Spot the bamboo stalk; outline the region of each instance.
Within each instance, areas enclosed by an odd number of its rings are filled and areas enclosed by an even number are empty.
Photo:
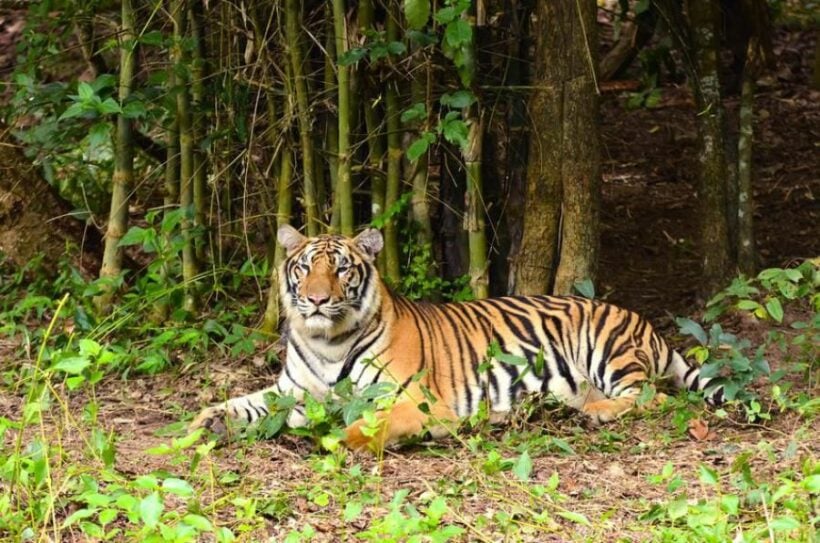
[[[489,296],[489,267],[485,226],[485,217],[483,195],[482,171],[483,117],[470,114],[470,121],[467,146],[463,151],[467,181],[464,227],[468,234],[469,254],[469,267],[470,283],[475,297],[481,299]]]
[[[306,216],[307,234],[315,237],[319,232],[319,216],[316,198],[316,190],[314,172],[314,153],[311,132],[311,124],[306,80],[303,65],[305,61],[301,47],[301,43],[299,27],[300,23],[300,2],[296,0],[286,0],[285,10],[286,20],[286,38],[288,46],[293,80],[293,86],[296,96],[297,115],[300,135],[302,154],[304,204]]]
[[[198,305],[198,295],[196,281],[199,269],[195,254],[194,233],[194,142],[190,101],[188,90],[190,81],[183,70],[178,70],[178,88],[176,96],[177,118],[179,133],[180,163],[180,205],[183,215],[180,223],[184,241],[182,253],[182,269],[185,288],[184,309],[190,312],[196,312]],[[188,61],[183,51],[183,40],[187,30],[186,26],[187,0],[174,0],[172,4],[172,14],[174,30],[174,59],[178,66]]]
[[[329,110],[326,117],[326,148],[330,180],[331,194],[336,195],[339,169],[338,153],[339,149],[339,142],[338,117]],[[335,34],[332,10],[328,5],[327,10],[327,18],[330,23],[325,46],[327,54],[325,58],[324,73],[324,92],[326,96],[331,96],[336,90],[336,81],[335,64],[337,59]],[[333,196],[331,203],[330,232],[339,232],[340,224],[339,199]]]
[[[385,152],[385,148],[377,104],[380,93],[377,83],[370,73],[365,73],[368,67],[364,67],[360,75],[365,87],[363,106],[365,125],[367,133],[368,151],[367,170],[371,180],[371,218],[379,217],[385,211],[385,200],[386,182],[382,172]],[[363,35],[374,27],[374,9],[373,0],[359,0],[358,13],[359,34]],[[386,253],[383,251],[379,253],[377,262],[380,271],[384,272],[386,267]]]
[[[111,205],[105,240],[105,244],[100,277],[112,279],[118,276],[122,270],[122,252],[118,244],[128,229],[128,202],[134,176],[133,123],[121,113],[117,118],[117,124],[115,140],[115,166],[112,178],[112,188]],[[131,0],[122,0],[121,5],[120,60],[120,70],[118,96],[121,106],[131,96],[136,72],[136,59],[135,20]],[[102,313],[109,310],[114,292],[113,284],[104,282],[102,294],[96,300],[97,307]]]
[[[415,163],[411,182],[413,189],[411,204],[413,217],[419,227],[419,242],[423,245],[432,245],[433,237],[427,189],[428,181],[428,165],[429,149]],[[430,105],[428,97],[430,63],[425,59],[422,70],[425,75],[423,82],[415,78],[411,84],[412,103],[424,103],[429,117]],[[419,134],[427,130],[428,120],[418,122],[417,127]]]
[[[206,156],[200,147],[205,131],[203,119],[203,109],[205,101],[206,55],[202,24],[202,5],[200,0],[192,0],[188,8],[188,15],[191,34],[195,44],[191,61],[191,105],[193,148],[193,168],[194,172],[193,187],[194,223],[197,228],[197,234],[194,241],[196,258],[198,262],[205,262],[206,257],[205,252],[204,234],[207,226],[206,213],[208,200],[207,189],[207,167]]]
[[[340,223],[340,230],[343,235],[349,236],[353,234],[354,227],[349,138],[350,128],[350,107],[349,66],[337,63],[338,97],[338,174],[335,197],[339,201]],[[333,9],[334,29],[337,58],[345,54],[348,49],[344,0],[333,0]]]
[[[466,171],[467,185],[465,197],[465,208],[464,227],[468,234],[470,284],[476,298],[485,298],[489,296],[489,268],[485,222],[482,174],[482,154],[484,130],[484,124],[479,103],[465,108],[463,115],[469,127],[467,146],[461,149]],[[474,23],[469,55],[473,58],[465,62],[466,79],[473,85],[476,81],[476,54],[475,47],[477,27]]]
[[[387,130],[387,172],[384,209],[389,210],[396,203],[399,197],[401,178],[402,150],[401,141],[399,97],[396,82],[391,80],[387,82],[385,102]],[[398,284],[400,277],[400,257],[398,239],[398,230],[394,216],[385,222],[384,233],[385,274],[387,279],[393,284]],[[386,28],[388,42],[397,41],[399,37],[399,10],[395,0],[390,0]]]
[[[284,129],[281,141],[274,136],[275,144],[280,146],[279,161],[279,169],[277,181],[277,210],[276,219],[277,231],[283,224],[290,224],[292,217],[292,158],[293,150],[289,135],[290,120],[293,114],[293,107],[290,92],[285,93],[285,110],[282,123]],[[265,313],[261,329],[264,333],[274,334],[278,328],[279,322],[279,281],[278,274],[279,268],[285,257],[285,250],[278,242],[275,249]]]
[[[179,132],[176,114],[169,121],[166,131],[166,160],[164,168],[164,215],[167,216],[177,208],[179,200],[180,181],[179,174]],[[161,296],[157,301],[154,308],[154,322],[164,322],[168,316],[169,306],[167,296]],[[166,89],[171,97],[176,90],[176,80],[174,67],[172,65],[168,70]],[[161,268],[160,273],[164,283],[170,279],[170,266],[166,259]],[[174,232],[165,232],[165,245],[170,247]]]

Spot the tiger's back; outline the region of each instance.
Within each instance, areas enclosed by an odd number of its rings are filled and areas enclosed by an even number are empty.
[[[357,421],[347,428],[346,443],[352,447],[379,447],[428,428],[435,436],[450,430],[450,423],[476,412],[483,402],[497,415],[508,412],[525,393],[549,393],[601,423],[618,417],[634,405],[644,385],[659,377],[670,376],[678,387],[701,390],[709,383],[661,338],[647,321],[633,312],[603,302],[574,297],[541,296],[493,298],[463,303],[437,304],[414,302],[392,294],[379,277],[373,260],[383,244],[380,233],[371,229],[352,239],[336,236],[306,238],[290,227],[281,228],[279,238],[289,255],[280,269],[280,298],[288,324],[287,361],[275,386],[205,409],[192,424],[217,429],[228,418],[252,422],[269,412],[264,397],[266,393],[323,396],[340,380],[349,379],[361,390],[375,382],[394,382],[397,388],[394,406],[377,414],[382,424],[377,434],[362,431],[363,421]],[[303,407],[297,404],[287,422],[292,427],[306,423]],[[722,395],[718,387],[706,397],[716,404]]]
[[[600,423],[622,414],[626,401],[599,404],[603,399],[637,397],[645,383],[657,376],[671,375],[678,386],[696,389],[703,386],[690,366],[656,333],[650,323],[635,313],[607,303],[576,297],[535,296],[494,298],[464,303],[438,304],[416,303],[400,298],[394,299],[397,317],[390,330],[394,347],[380,354],[392,370],[393,377],[399,384],[423,371],[428,375],[423,382],[447,404],[459,418],[475,413],[482,402],[488,403],[494,413],[508,412],[525,393],[550,393],[571,406],[583,410]],[[493,358],[494,350],[504,354]]]

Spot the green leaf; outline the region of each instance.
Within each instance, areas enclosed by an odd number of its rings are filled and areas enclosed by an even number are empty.
[[[430,16],[430,5],[429,0],[404,0],[404,10],[406,19],[411,30],[419,30],[425,26]]]
[[[74,512],[65,519],[62,524],[60,528],[64,529],[74,524],[83,519],[88,518],[92,516],[96,513],[96,508],[88,509],[84,508],[78,510]]]
[[[409,147],[406,153],[408,159],[412,162],[417,161],[420,157],[426,153],[429,147],[430,143],[429,138],[422,137],[413,142]]]
[[[591,526],[591,523],[587,517],[583,514],[570,511],[561,511],[557,513],[559,517],[560,516],[577,524],[580,524],[586,526]]]
[[[769,527],[772,531],[777,532],[788,532],[797,529],[801,526],[800,522],[796,519],[792,517],[788,516],[782,516],[774,519],[769,523]]]
[[[594,285],[591,279],[586,278],[582,280],[574,283],[573,288],[582,296],[589,299],[595,299],[595,290]]]
[[[718,476],[716,471],[702,464],[701,464],[699,468],[700,473],[699,477],[702,482],[709,485],[716,485],[718,482]]]
[[[213,531],[213,526],[211,522],[206,518],[200,515],[196,514],[188,514],[183,517],[183,522],[195,528],[201,532],[208,532]]]
[[[458,19],[447,25],[444,37],[448,45],[454,48],[464,45],[469,44],[472,38],[472,29],[468,23],[464,20]]]
[[[459,90],[452,94],[446,93],[440,98],[440,104],[456,109],[468,107],[477,101],[473,93],[467,90]]]
[[[91,339],[84,338],[79,340],[78,344],[80,353],[85,356],[94,357],[100,354],[102,348],[100,344],[95,341]]]
[[[448,142],[459,145],[462,148],[466,147],[468,141],[467,139],[469,130],[465,122],[459,119],[456,119],[445,122],[442,127],[442,132],[444,137]]]
[[[68,107],[60,116],[57,120],[62,120],[77,117],[85,114],[89,112],[89,108],[84,103],[80,102],[75,102]]]
[[[78,85],[78,94],[80,99],[85,102],[92,100],[96,94],[92,86],[85,82],[80,82]]]
[[[392,55],[400,55],[406,53],[406,45],[402,42],[398,41],[394,41],[387,44],[387,48],[388,52]]]
[[[137,100],[133,100],[128,102],[122,109],[122,113],[125,118],[131,119],[135,119],[144,117],[147,115],[147,111],[142,101]]]
[[[820,474],[814,474],[805,478],[800,484],[800,485],[811,493],[816,494],[820,494]]]
[[[107,98],[106,100],[96,106],[97,111],[102,114],[115,114],[123,112],[119,104],[112,98]]]
[[[346,504],[344,509],[343,516],[345,522],[351,522],[360,516],[363,509],[361,502],[355,501],[351,501]]]
[[[78,375],[82,373],[91,363],[88,357],[82,356],[75,356],[69,357],[60,360],[54,367],[55,370],[62,371],[69,374]]]
[[[149,234],[149,230],[138,226],[132,226],[120,240],[118,243],[118,247],[142,244]]]
[[[416,44],[422,47],[428,46],[437,43],[437,39],[435,34],[417,31],[418,30],[410,30],[407,34],[410,39],[412,43]]]
[[[450,6],[439,9],[434,17],[437,22],[443,25],[445,25],[453,21],[459,14],[455,7]]]
[[[701,345],[706,345],[708,341],[706,333],[700,325],[692,320],[687,318],[677,318],[676,323],[680,329],[681,333],[695,337]]]
[[[512,471],[520,481],[525,481],[529,480],[533,468],[532,461],[527,451],[525,450],[514,463]]]
[[[416,103],[409,108],[402,112],[400,119],[401,122],[404,123],[425,119],[427,116],[426,107],[424,103]]]
[[[140,36],[139,41],[143,44],[149,46],[161,46],[163,43],[163,37],[161,32],[157,30],[147,32]]]
[[[688,512],[688,504],[686,498],[679,498],[669,503],[667,507],[667,512],[670,519],[673,520],[686,516]]]
[[[765,306],[769,314],[773,319],[779,323],[782,323],[784,312],[780,300],[777,298],[772,298],[766,302]]]
[[[162,484],[162,489],[167,492],[185,497],[193,495],[194,491],[193,487],[186,481],[178,478],[166,478]]]
[[[338,65],[343,66],[348,66],[353,65],[357,63],[366,56],[368,51],[367,48],[358,48],[350,49],[339,56],[337,61]]]
[[[525,366],[528,364],[528,360],[524,357],[511,354],[503,352],[499,352],[493,357],[497,360],[505,364],[519,366]]]
[[[142,499],[139,505],[139,512],[140,518],[144,524],[150,528],[155,527],[159,521],[164,508],[164,504],[158,494],[155,492]]]

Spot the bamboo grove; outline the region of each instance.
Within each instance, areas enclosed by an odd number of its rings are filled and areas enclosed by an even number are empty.
[[[499,294],[568,293],[595,279],[599,233],[601,158],[597,104],[608,80],[627,67],[641,45],[656,35],[671,36],[696,101],[702,168],[699,188],[705,277],[715,285],[738,263],[746,272],[754,268],[750,151],[754,75],[766,66],[768,25],[758,1],[746,1],[747,59],[743,72],[740,142],[727,142],[717,72],[720,24],[717,3],[701,0],[609,3],[623,34],[609,49],[601,47],[595,15],[600,7],[591,0],[382,0],[282,1],[124,0],[49,1],[31,9],[30,26],[55,30],[49,39],[73,43],[88,69],[51,108],[55,129],[66,137],[110,139],[110,183],[97,204],[82,202],[106,227],[97,306],[104,311],[116,303],[134,244],[151,254],[148,270],[158,278],[153,317],[161,321],[180,308],[191,315],[206,307],[216,274],[234,271],[244,257],[266,251],[269,275],[263,331],[277,330],[276,269],[284,255],[274,242],[277,226],[291,224],[312,235],[328,232],[349,235],[367,224],[383,229],[386,244],[378,263],[383,276],[396,288],[413,296],[480,297]],[[48,45],[33,40],[17,79],[19,97],[35,91],[23,87],[51,68],[41,57]]]

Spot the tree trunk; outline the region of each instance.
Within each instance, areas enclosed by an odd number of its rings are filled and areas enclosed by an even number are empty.
[[[692,82],[698,110],[697,122],[698,132],[700,175],[698,193],[700,204],[699,214],[701,222],[701,249],[703,257],[703,267],[704,289],[710,291],[722,286],[731,268],[727,211],[727,188],[726,181],[728,172],[725,151],[725,133],[724,110],[722,106],[718,73],[718,5],[710,0],[688,0],[688,11],[691,23],[697,75]]]
[[[738,160],[738,194],[737,217],[738,229],[737,250],[739,271],[751,277],[756,271],[756,257],[753,214],[754,208],[752,185],[753,171],[752,163],[753,159],[753,134],[755,81],[756,77],[754,61],[756,57],[754,39],[749,45],[749,52],[747,56],[747,64],[744,69],[739,114]]]
[[[83,223],[71,216],[71,207],[30,163],[9,137],[9,128],[0,123],[0,253],[16,266],[21,267],[32,261],[39,255],[47,255],[43,271],[56,274],[59,257],[66,252],[67,243],[81,247],[79,266],[90,275],[98,272],[100,264],[98,253],[101,243],[101,236],[96,229],[87,229]]]
[[[517,294],[542,294],[551,291],[553,279],[553,265],[560,259],[556,249],[557,240],[561,237],[560,262],[555,280],[555,292],[568,293],[575,281],[593,276],[597,256],[598,228],[599,154],[596,113],[595,48],[595,5],[588,0],[581,3],[571,0],[540,0],[536,6],[536,25],[532,31],[536,38],[533,88],[529,106],[532,122],[530,138],[523,233],[515,265],[515,290]],[[561,221],[561,203],[564,199],[564,217]],[[563,223],[563,233],[559,232],[559,222]]]
[[[113,278],[121,274],[122,260],[122,251],[118,243],[125,234],[128,227],[128,202],[133,180],[133,168],[134,156],[132,136],[133,128],[133,121],[120,114],[117,119],[115,142],[115,166],[112,179],[112,191],[111,204],[105,240],[105,246],[100,274],[100,278]],[[123,0],[121,4],[120,65],[119,87],[118,94],[119,102],[122,106],[131,95],[136,69],[136,59],[135,20],[130,0]],[[95,302],[99,311],[108,311],[114,292],[112,284],[103,284],[103,291]]]
[[[573,6],[565,8],[568,12],[563,20],[573,39],[563,77],[563,117],[560,131],[563,135],[561,172],[563,192],[563,198],[560,254],[553,294],[572,294],[575,283],[587,279],[594,281],[599,246],[600,172],[600,150],[599,141],[597,83],[595,75],[597,42],[596,7],[594,2],[587,0],[576,5],[581,9],[580,14]]]

